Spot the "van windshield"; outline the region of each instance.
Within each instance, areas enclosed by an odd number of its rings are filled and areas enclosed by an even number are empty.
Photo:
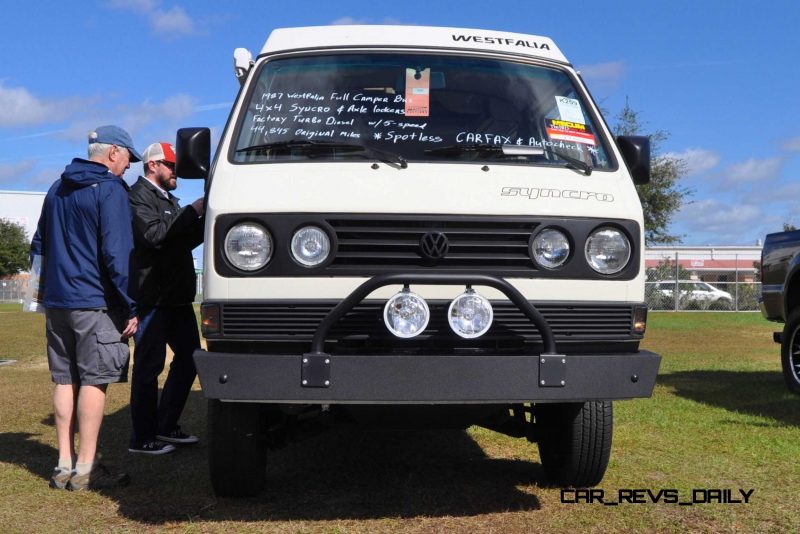
[[[272,60],[262,65],[247,96],[229,159],[238,163],[370,159],[379,159],[404,165],[406,161],[446,162],[471,161],[533,165],[578,166],[587,171],[612,169],[603,132],[596,125],[582,97],[566,72],[557,69],[517,62],[449,55],[348,53]],[[522,146],[524,150],[507,150]]]

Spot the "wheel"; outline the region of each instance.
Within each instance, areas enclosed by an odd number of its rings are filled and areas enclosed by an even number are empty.
[[[210,399],[208,405],[209,468],[212,485],[216,494],[225,497],[241,497],[257,495],[265,486],[267,456],[264,435],[264,413],[261,406],[257,404],[222,402],[216,399]]]
[[[800,394],[800,308],[795,308],[790,312],[784,327],[782,338],[781,351],[781,357],[784,380],[789,390],[796,394]]]
[[[581,403],[536,404],[535,409],[535,423],[538,427],[538,446],[542,465],[549,480],[558,486],[581,487],[595,486],[603,479],[609,460],[612,440],[613,420],[612,401],[596,401]]]

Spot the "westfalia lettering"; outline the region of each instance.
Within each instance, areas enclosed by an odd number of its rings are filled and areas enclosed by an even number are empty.
[[[596,200],[602,202],[614,202],[613,195],[606,193],[575,190],[566,190],[539,188],[515,187],[503,187],[501,191],[501,196],[507,196],[511,197],[516,196],[526,197],[530,199],[547,198],[559,198],[581,200]]]
[[[493,37],[470,35],[452,35],[453,41],[458,41],[467,42],[471,41],[476,43],[495,44],[499,44],[513,46],[518,46],[542,50],[550,50],[548,43],[536,43],[538,42],[511,38]]]

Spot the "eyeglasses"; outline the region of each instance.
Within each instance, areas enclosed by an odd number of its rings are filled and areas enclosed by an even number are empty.
[[[158,160],[158,164],[159,163],[163,165],[172,171],[176,170],[175,169],[175,163],[173,162],[169,162],[165,160]]]

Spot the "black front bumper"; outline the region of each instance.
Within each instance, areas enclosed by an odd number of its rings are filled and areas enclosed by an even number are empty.
[[[197,350],[194,356],[203,391],[208,398],[228,400],[286,403],[387,403],[410,404],[451,403],[516,403],[542,401],[578,401],[623,399],[652,396],[661,356],[648,351],[622,354],[573,355],[549,357],[543,365],[540,355],[338,355],[328,357],[328,386],[312,387],[301,384],[308,372],[303,365],[303,356],[295,354],[275,355],[219,353]]]
[[[249,353],[196,351],[194,356],[202,387],[207,397],[228,400],[288,403],[508,403],[539,401],[574,401],[622,399],[651,396],[661,357],[648,351],[610,353],[582,353],[565,355],[557,352],[553,331],[544,316],[510,284],[501,278],[489,275],[385,274],[367,280],[331,310],[318,326],[311,343],[311,351],[303,355],[287,353]],[[399,283],[484,285],[500,290],[535,326],[540,333],[544,350],[539,354],[507,352],[497,349],[488,353],[444,353],[433,351],[393,354],[326,353],[324,344],[332,327],[376,288]]]

